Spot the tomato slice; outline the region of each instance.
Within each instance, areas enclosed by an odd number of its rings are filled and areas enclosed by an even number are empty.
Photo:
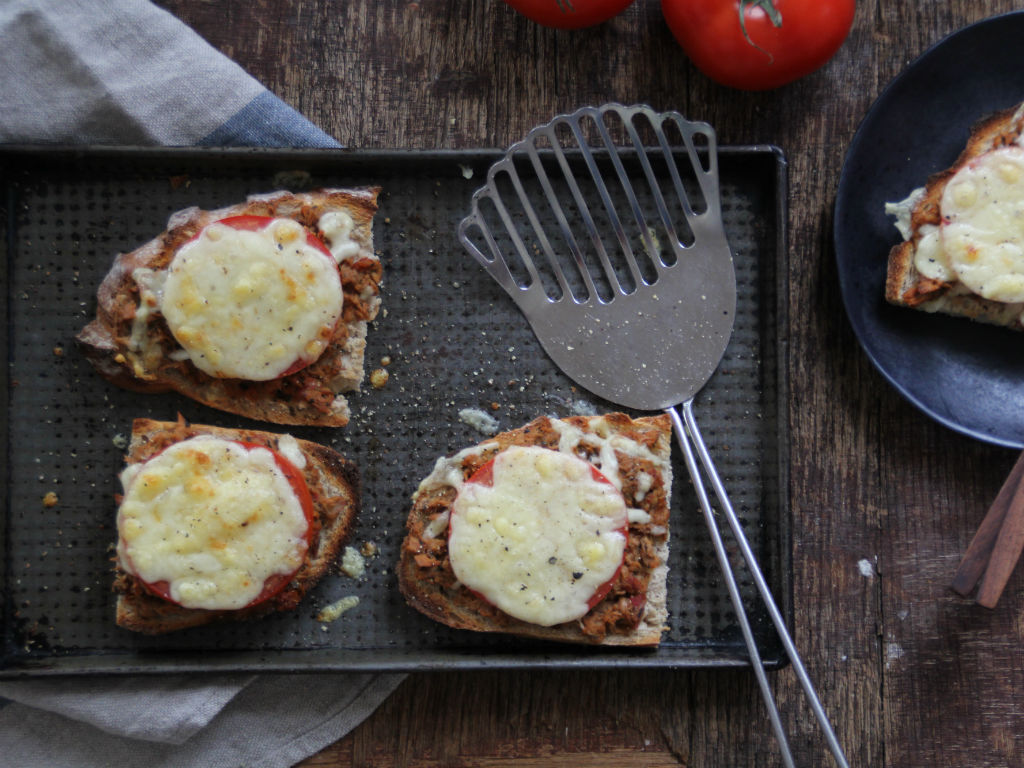
[[[612,589],[620,574],[625,557],[625,548],[623,554],[623,560],[610,578],[598,587],[587,603],[588,607],[592,609],[603,600]],[[466,482],[492,487],[494,483],[494,465],[497,455],[475,471]],[[614,484],[602,472],[590,464],[591,477],[596,481],[605,483],[614,488]],[[618,530],[628,542],[628,521]],[[489,604],[493,604],[484,595],[467,587],[470,592]],[[452,528],[449,523],[448,530],[448,535],[450,538]]]
[[[291,461],[275,450],[265,445],[243,441],[232,441],[250,450],[261,448],[271,453],[278,468],[282,471],[299,500],[307,523],[307,528],[304,537],[308,549],[312,542],[313,526],[315,516],[312,496],[304,477],[301,472]],[[279,594],[291,580],[298,569],[286,574],[275,574],[266,580],[260,594],[242,608],[248,608],[259,604]],[[151,593],[171,603],[178,604],[171,596],[169,582],[163,581],[149,583],[136,576],[134,577]]]

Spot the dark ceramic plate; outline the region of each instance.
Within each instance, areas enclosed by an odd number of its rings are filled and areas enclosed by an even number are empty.
[[[1024,339],[1020,333],[889,305],[883,299],[888,250],[901,239],[884,209],[885,202],[902,200],[914,187],[921,186],[929,175],[952,165],[965,145],[971,126],[984,116],[1024,101],[1024,75],[1020,47],[1024,34],[1024,11],[982,20],[943,39],[906,68],[882,93],[855,134],[842,171],[836,202],[834,236],[842,296],[853,328],[870,360],[909,401],[940,423],[977,439],[1014,448],[1024,448]]]

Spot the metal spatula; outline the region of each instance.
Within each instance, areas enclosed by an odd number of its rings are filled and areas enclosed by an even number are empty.
[[[708,124],[689,122],[676,113],[658,113],[648,107],[612,105],[583,108],[534,129],[489,170],[487,184],[474,194],[471,213],[459,225],[459,239],[520,307],[547,353],[568,376],[595,394],[629,409],[666,411],[670,415],[717,554],[785,764],[795,765],[702,477],[704,469],[834,757],[842,768],[848,765],[734,511],[697,426],[692,401],[715,372],[731,337],[736,303],[736,280],[721,215],[715,133]],[[541,221],[556,222],[546,230]]]

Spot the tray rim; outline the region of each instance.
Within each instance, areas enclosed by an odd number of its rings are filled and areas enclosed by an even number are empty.
[[[663,649],[611,648],[607,646],[529,646],[512,652],[485,648],[433,651],[429,660],[417,659],[407,652],[384,648],[326,648],[220,651],[170,651],[155,653],[151,651],[91,650],[35,656],[11,656],[5,648],[0,654],[0,679],[90,675],[257,672],[261,673],[462,671],[504,669],[725,669],[751,666],[739,642],[736,656],[723,656],[720,650],[689,649],[686,656],[673,655]],[[719,145],[718,156],[732,161],[750,156],[770,165],[774,203],[775,367],[777,430],[775,469],[778,479],[778,516],[772,579],[779,587],[775,596],[790,632],[793,628],[793,577],[789,465],[788,372],[788,163],[782,148],[771,144]],[[23,163],[51,162],[66,159],[84,161],[111,158],[135,158],[154,161],[212,159],[216,162],[300,160],[339,164],[338,172],[383,160],[405,159],[424,164],[449,162],[452,175],[459,173],[458,162],[497,160],[507,151],[497,148],[435,149],[361,149],[351,148],[303,149],[250,147],[163,147],[126,145],[10,144],[0,146],[0,169]],[[5,352],[9,350],[8,258],[15,246],[13,182],[6,181],[0,211],[6,209],[0,263],[0,310],[7,321],[0,330],[0,344]],[[0,385],[4,406],[0,411],[0,454],[7,489],[10,485],[8,402],[8,376],[3,376]],[[0,551],[6,552],[10,519],[10,498],[4,495],[0,532]],[[766,669],[780,669],[789,663],[779,647],[779,656],[762,654]],[[12,606],[4,600],[2,627],[10,627]]]

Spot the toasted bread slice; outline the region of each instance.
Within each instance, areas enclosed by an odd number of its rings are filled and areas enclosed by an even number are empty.
[[[203,610],[183,607],[152,594],[117,562],[114,588],[117,593],[116,622],[120,627],[147,634],[160,634],[202,625],[222,619],[249,619],[269,613],[294,609],[306,593],[324,576],[335,561],[353,526],[360,505],[360,478],[356,467],[330,448],[304,440],[295,440],[307,464],[302,472],[313,498],[314,514],[314,535],[304,562],[284,590],[264,602],[239,610]],[[144,462],[170,445],[198,435],[207,435],[277,448],[282,435],[261,431],[223,428],[177,422],[163,422],[142,418],[134,421],[127,459],[129,465]]]
[[[209,406],[257,420],[292,425],[343,426],[349,421],[349,408],[343,393],[357,390],[364,376],[363,361],[367,324],[375,318],[380,306],[381,263],[373,251],[372,224],[379,189],[327,189],[298,194],[280,192],[250,197],[246,202],[210,212],[192,208],[171,215],[165,232],[130,253],[119,255],[99,288],[96,318],[77,336],[82,349],[98,372],[116,385],[136,391],[153,392],[175,391]],[[270,381],[249,381],[211,376],[197,368],[185,355],[166,324],[154,295],[139,285],[137,269],[165,271],[177,250],[211,222],[239,215],[291,218],[330,243],[318,225],[324,213],[345,212],[354,224],[348,236],[358,247],[348,247],[338,265],[345,300],[342,315],[322,355],[306,368]]]
[[[437,462],[434,471],[420,485],[414,496],[398,568],[399,586],[408,603],[428,617],[455,628],[508,634],[562,642],[628,646],[657,646],[666,627],[669,520],[671,425],[666,415],[633,419],[619,412],[602,416],[577,416],[559,420],[543,417]],[[483,465],[509,446],[535,446],[574,453],[617,480],[628,506],[636,510],[630,514],[628,543],[624,563],[610,592],[580,620],[547,627],[531,624],[507,615],[456,581],[447,553],[447,521],[460,484]]]
[[[980,322],[1024,331],[1021,318],[1024,304],[994,301],[976,294],[955,278],[947,279],[929,277],[920,270],[916,261],[923,238],[936,231],[942,223],[941,199],[946,186],[959,170],[989,151],[1018,142],[1024,132],[1024,104],[996,113],[982,120],[973,127],[965,148],[951,167],[930,177],[925,186],[914,190],[906,200],[886,205],[886,212],[896,218],[896,225],[905,240],[891,249],[888,259],[885,299],[891,304],[971,319]]]

